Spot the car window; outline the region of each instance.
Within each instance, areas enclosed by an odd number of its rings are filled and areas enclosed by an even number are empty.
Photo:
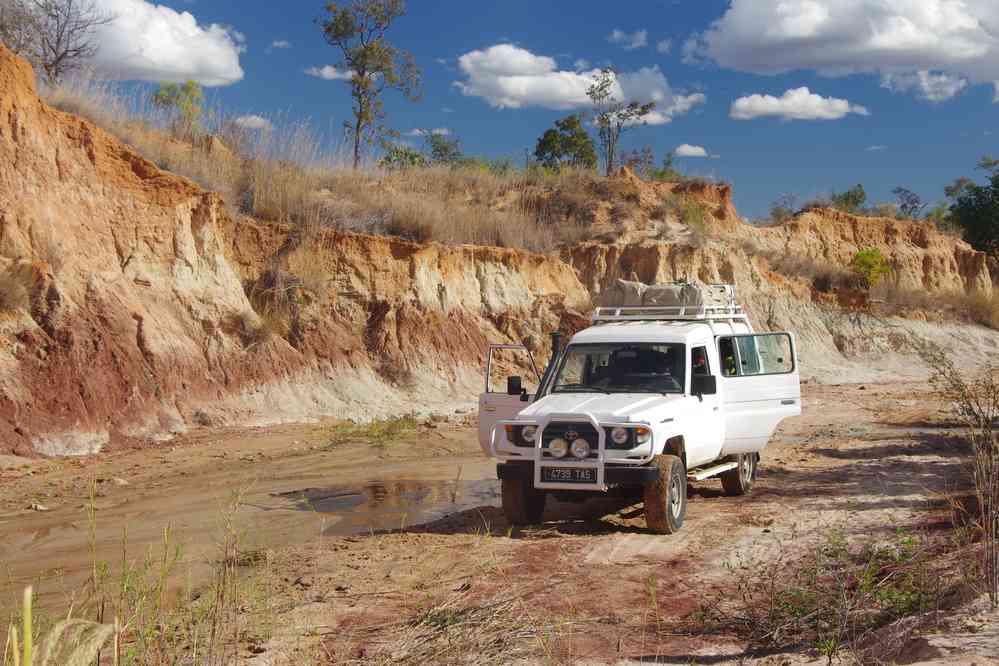
[[[707,352],[705,347],[697,347],[692,349],[691,356],[691,371],[693,375],[710,375],[711,373]]]
[[[561,365],[552,384],[552,392],[661,393],[683,393],[685,380],[686,350],[683,344],[627,343],[575,344],[567,348]]]
[[[795,367],[794,353],[790,335],[783,333],[770,334],[745,335],[720,338],[718,344],[722,367],[722,374],[727,377],[784,374],[793,372]]]
[[[719,352],[722,369],[722,374],[726,376],[737,376],[739,373],[734,343],[732,338],[722,338],[719,342]]]

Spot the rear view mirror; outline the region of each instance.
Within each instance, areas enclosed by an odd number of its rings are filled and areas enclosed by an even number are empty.
[[[523,393],[522,380],[521,376],[511,376],[507,378],[507,395],[520,395]]]
[[[713,395],[717,394],[717,378],[713,375],[694,375],[691,379],[691,390],[692,394],[698,396],[709,395]]]

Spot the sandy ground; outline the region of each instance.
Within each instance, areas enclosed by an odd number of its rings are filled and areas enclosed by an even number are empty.
[[[758,659],[774,664],[809,660],[809,653],[761,656],[735,636],[698,637],[663,629],[696,610],[708,591],[723,590],[734,581],[733,563],[767,559],[836,528],[849,536],[891,535],[898,527],[919,531],[940,518],[939,493],[962,483],[965,463],[942,408],[922,383],[804,386],[804,415],[785,424],[765,454],[760,480],[749,498],[725,498],[716,480],[693,484],[684,530],[671,537],[648,534],[639,506],[625,499],[569,504],[550,502],[543,525],[523,530],[509,528],[501,514],[493,464],[479,454],[470,414],[421,426],[415,433],[379,447],[363,441],[330,446],[328,427],[318,425],[194,433],[163,448],[123,452],[116,457],[34,462],[0,459],[0,573],[6,586],[1,603],[8,608],[23,583],[35,582],[50,608],[70,603],[94,559],[121,559],[123,534],[128,557],[138,557],[161,542],[167,525],[184,549],[185,573],[195,582],[208,571],[226,504],[239,495],[235,521],[243,532],[245,549],[273,549],[281,581],[279,622],[254,649],[256,663],[293,663],[302,644],[317,645],[330,662],[382,658],[420,643],[408,620],[435,607],[495,606],[511,618],[543,619],[553,630],[524,640],[525,659],[576,662],[740,663]],[[993,614],[974,608],[963,614],[960,626],[924,637],[903,663],[992,663],[998,644]],[[975,616],[977,629],[967,629],[967,617]]]

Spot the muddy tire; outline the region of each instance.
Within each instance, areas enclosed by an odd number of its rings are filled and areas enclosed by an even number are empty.
[[[648,529],[659,534],[674,534],[682,527],[685,517],[687,501],[687,483],[685,466],[679,457],[672,455],[660,455],[655,458],[652,464],[660,469],[660,479],[645,486],[644,493],[644,502],[646,521]]]
[[[544,511],[546,497],[545,493],[534,488],[531,480],[513,479],[502,479],[502,507],[507,521],[512,525],[518,526],[536,524],[540,522]]]
[[[754,453],[736,455],[736,461],[739,465],[735,469],[722,473],[720,476],[725,494],[729,496],[741,496],[749,493],[757,476],[758,455]]]

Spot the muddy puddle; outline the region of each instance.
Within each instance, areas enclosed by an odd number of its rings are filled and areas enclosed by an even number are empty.
[[[437,520],[450,514],[476,507],[500,505],[499,481],[490,479],[474,481],[419,481],[409,480],[373,481],[360,486],[337,486],[326,488],[309,488],[270,494],[273,498],[288,502],[290,507],[323,515],[333,522],[322,531],[325,536],[345,536],[363,532],[401,529]]]

